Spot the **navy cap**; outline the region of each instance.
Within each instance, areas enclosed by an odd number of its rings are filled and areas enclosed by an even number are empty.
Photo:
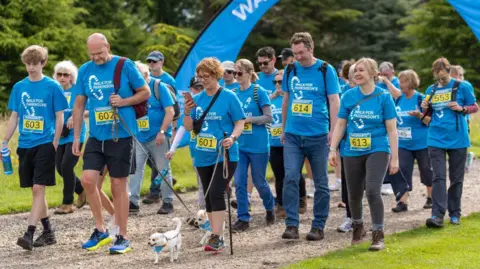
[[[196,76],[194,76],[190,81],[190,87],[201,86],[203,87],[202,83],[198,77]]]
[[[163,61],[164,60],[164,56],[161,52],[157,51],[154,51],[150,52],[147,58],[147,60],[159,61]]]
[[[278,56],[277,57],[282,59],[286,59],[290,57],[293,57],[294,55],[292,49],[288,48],[284,48],[283,50],[282,48],[281,54]]]

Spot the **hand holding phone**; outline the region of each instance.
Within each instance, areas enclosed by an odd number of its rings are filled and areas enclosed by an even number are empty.
[[[186,92],[182,92],[185,101],[184,102],[184,106],[185,114],[190,114],[191,109],[195,107],[197,105],[194,102],[193,98],[190,92],[184,91]]]

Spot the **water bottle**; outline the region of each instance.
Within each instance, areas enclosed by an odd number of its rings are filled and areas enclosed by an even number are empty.
[[[163,169],[159,175],[153,180],[153,185],[157,186],[161,185],[163,178],[166,178],[168,174],[168,169]]]
[[[6,145],[4,144],[2,144],[1,155],[2,153],[2,162],[5,176],[6,175],[11,175],[13,172],[12,160],[11,159],[10,151]]]
[[[467,155],[466,168],[465,166],[466,170],[467,173],[471,171],[474,159],[474,154],[473,152],[469,152]]]

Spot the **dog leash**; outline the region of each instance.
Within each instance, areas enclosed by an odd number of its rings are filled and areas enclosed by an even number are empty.
[[[187,206],[183,200],[180,196],[173,188],[166,178],[162,175],[161,171],[159,171],[155,162],[148,152],[138,140],[136,136],[133,133],[124,120],[119,114],[117,109],[114,109],[114,119],[118,118],[120,122],[124,127],[127,132],[131,135],[134,140],[140,147],[147,156],[150,161],[152,164],[152,169],[155,169],[158,173],[158,175],[162,177],[162,179],[172,191],[174,194],[189,213],[193,215],[193,213]],[[117,126],[117,142],[118,140],[118,124]],[[113,127],[112,125],[112,129],[113,131]]]

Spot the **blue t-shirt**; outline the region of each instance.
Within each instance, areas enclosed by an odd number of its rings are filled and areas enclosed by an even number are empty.
[[[276,89],[274,82],[273,83],[276,73],[277,75],[278,71],[276,68],[273,73],[269,74],[265,74],[264,72],[259,72],[258,75],[259,79],[255,82],[265,89],[268,94],[269,95],[273,93]]]
[[[338,115],[339,118],[347,120],[347,126],[345,146],[343,150],[343,156],[352,157],[365,155],[377,152],[385,152],[390,153],[390,148],[385,121],[393,119],[396,117],[395,105],[393,101],[392,96],[381,88],[377,86],[371,95],[366,96],[361,92],[360,87],[357,86],[344,94],[341,100],[340,109]],[[380,95],[366,101],[355,107],[354,107],[359,101],[368,97],[380,93]]]
[[[329,132],[329,112],[327,106],[327,95],[338,94],[339,90],[338,78],[335,69],[330,65],[328,65],[326,77],[327,92],[325,89],[322,73],[320,69],[323,61],[317,59],[317,61],[314,65],[307,67],[303,67],[297,61],[295,65],[297,76],[294,76],[293,69],[289,76],[289,81],[286,80],[288,71],[285,71],[282,86],[283,91],[289,93],[289,105],[285,130],[286,133],[303,136],[316,136],[323,135]]]
[[[414,95],[408,98],[403,94],[396,100],[397,122],[397,126],[399,143],[399,147],[402,148],[413,151],[420,150],[427,148],[427,142],[428,126],[422,123],[421,120],[414,116],[409,115],[408,112],[418,110],[422,112],[421,103],[424,98],[423,94],[415,91]]]
[[[77,92],[73,91],[74,87],[73,87],[68,90],[64,90],[63,93],[66,99],[68,104],[68,108],[64,110],[64,125],[66,125],[68,120],[72,115],[73,113],[73,109],[76,97],[78,94]],[[74,132],[73,127],[70,131],[68,136],[60,138],[59,145],[63,145],[69,143],[73,143],[74,139]],[[80,137],[80,142],[84,144],[86,137],[86,123],[87,122],[83,121],[82,126]]]
[[[450,82],[447,86],[437,88],[434,95],[430,99],[433,108],[432,117],[429,127],[427,145],[431,147],[446,149],[466,148],[470,147],[470,141],[468,133],[468,129],[466,119],[463,113],[456,113],[447,106],[451,99],[452,88],[456,80],[452,78]],[[457,91],[456,102],[461,106],[473,105],[476,101],[474,96],[468,85],[465,82],[461,82]],[[431,97],[432,93],[433,85],[426,90],[426,95]],[[458,117],[458,132],[457,129],[457,115]]]
[[[8,104],[8,109],[18,113],[19,140],[18,145],[19,148],[32,148],[44,144],[53,142],[56,122],[56,112],[66,109],[68,105],[61,86],[55,81],[49,77],[45,76],[42,80],[33,82],[26,78],[16,83],[13,87]]]
[[[152,76],[152,77],[157,79],[161,79],[162,82],[170,85],[176,89],[176,82],[174,78],[167,72],[163,71],[165,72],[160,76],[156,76],[158,77]]]
[[[392,84],[398,89],[400,89],[399,79],[395,76],[394,76],[391,81]],[[389,91],[389,90],[386,84],[382,82],[378,82],[377,85],[378,86],[388,91]]]
[[[280,140],[283,131],[282,130],[282,109],[283,95],[280,95],[271,100],[272,120],[270,136],[270,146],[273,147],[283,147],[283,145]]]
[[[110,61],[101,65],[98,65],[91,61],[84,64],[80,67],[76,87],[79,94],[87,97],[89,101],[89,135],[101,141],[113,139],[113,136],[117,137],[117,134],[112,134],[113,111],[109,101],[110,96],[115,93],[113,80],[115,68],[120,56],[114,56]],[[133,62],[127,58],[124,64],[121,75],[119,94],[122,98],[127,98],[133,96],[135,90],[145,85],[145,81]],[[118,112],[135,136],[137,133],[137,125],[135,113],[132,106],[127,106],[118,108]],[[118,138],[130,137],[130,135],[119,121]]]
[[[269,141],[269,134],[265,124],[259,125],[251,123],[246,123],[242,134],[238,139],[240,150],[244,152],[255,153],[268,153],[270,148]],[[266,91],[259,85],[252,84],[248,89],[242,90],[238,89],[235,91],[241,104],[246,117],[255,117],[262,116],[263,114],[260,108],[270,105],[270,100]],[[258,87],[257,93],[258,97],[258,104],[254,98],[254,86]]]
[[[147,104],[148,108],[148,114],[141,118],[137,119],[138,134],[137,136],[138,140],[142,143],[146,143],[154,140],[159,132],[163,122],[165,115],[165,108],[173,106],[174,102],[171,96],[166,84],[162,82],[160,83],[158,88],[159,92],[159,99],[158,101],[154,93],[154,87],[155,79],[151,78],[149,85],[151,91],[151,95],[149,99]],[[165,130],[165,135],[169,137],[171,136],[171,125],[167,128],[169,129]]]
[[[471,83],[465,80],[462,82],[465,82],[469,88],[472,92],[475,97],[475,92],[473,87]],[[471,116],[472,115],[468,114],[466,116],[467,121],[470,121],[471,120]]]
[[[226,88],[230,90],[239,89],[240,87],[239,83],[236,81],[233,83],[229,84],[225,84],[225,81],[222,79],[219,80],[219,85]]]
[[[195,148],[195,156],[194,165],[197,167],[204,167],[213,165],[217,162],[218,151],[222,146],[219,142],[224,139],[224,131],[229,137],[232,133],[234,128],[234,122],[245,119],[245,115],[243,111],[239,100],[235,93],[227,89],[223,89],[220,93],[216,101],[212,106],[207,115],[203,124],[200,132],[197,136],[197,144]],[[196,108],[192,110],[191,115],[192,119],[199,119],[203,113],[207,108],[212,100],[214,95],[208,96],[205,90],[194,97]],[[230,161],[234,162],[238,162],[239,158],[238,145],[237,141],[229,148],[229,153]],[[223,162],[223,156],[220,156],[219,162]]]
[[[342,84],[344,85],[340,85],[339,97],[341,98],[343,94],[349,90],[350,89],[351,89],[349,84],[347,83]]]

